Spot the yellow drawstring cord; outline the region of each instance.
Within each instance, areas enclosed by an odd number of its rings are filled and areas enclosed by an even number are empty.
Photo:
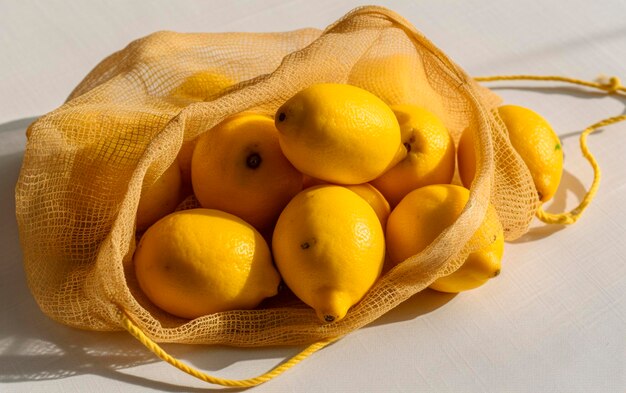
[[[284,372],[317,351],[337,340],[339,337],[324,339],[310,345],[302,351],[285,362],[279,365],[273,369],[263,374],[253,378],[237,380],[220,378],[209,375],[183,363],[170,355],[144,333],[132,320],[125,310],[121,309],[121,324],[125,329],[148,349],[161,359],[184,372],[206,382],[213,384],[231,387],[252,387],[268,381]]]
[[[475,77],[474,80],[481,82],[513,80],[553,81],[562,82],[580,85],[597,89],[602,90],[610,94],[615,93],[626,93],[626,87],[624,87],[618,77],[610,77],[605,83],[604,81],[592,82],[573,78],[558,76],[549,76],[527,75],[501,75],[481,77]]]
[[[573,224],[579,219],[594,197],[598,189],[601,176],[601,171],[594,156],[590,152],[587,146],[587,136],[598,129],[613,124],[626,120],[626,115],[618,116],[607,118],[589,126],[581,133],[580,140],[580,146],[583,156],[589,161],[594,173],[594,177],[591,185],[581,202],[577,207],[568,212],[555,214],[544,211],[541,204],[536,212],[536,217],[545,223],[550,224]],[[609,78],[607,83],[595,82],[591,82],[567,77],[555,76],[515,75],[503,76],[476,77],[475,80],[481,82],[513,80],[553,81],[570,83],[603,90],[609,94],[622,94],[626,93],[626,88],[621,83],[620,79],[616,77]]]

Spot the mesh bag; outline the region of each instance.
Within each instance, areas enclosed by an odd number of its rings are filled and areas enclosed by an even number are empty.
[[[530,173],[509,142],[503,125],[494,110],[500,99],[471,78],[401,16],[381,7],[363,7],[352,11],[323,31],[308,29],[282,33],[182,34],[162,31],[133,42],[102,61],[73,91],[65,104],[34,122],[27,131],[28,142],[16,190],[16,210],[28,284],[42,311],[59,322],[79,328],[104,331],[121,330],[124,316],[131,318],[138,328],[154,341],[252,346],[304,344],[341,336],[371,322],[421,290],[437,278],[455,270],[474,246],[468,241],[481,222],[489,202],[495,206],[505,231],[505,239],[512,240],[526,232],[538,203]],[[476,129],[477,170],[468,204],[456,222],[445,230],[428,248],[388,271],[342,321],[322,324],[311,309],[298,302],[280,303],[280,299],[253,310],[221,312],[189,321],[174,317],[153,306],[138,288],[131,260],[137,243],[135,217],[142,188],[151,185],[195,138],[229,116],[247,110],[271,115],[286,100],[305,87],[318,82],[348,83],[367,89],[390,104],[409,103],[425,107],[443,119],[456,144],[466,126]],[[215,91],[180,91],[186,80],[203,72],[207,75],[220,75],[231,82]],[[182,208],[193,206],[188,200]]]

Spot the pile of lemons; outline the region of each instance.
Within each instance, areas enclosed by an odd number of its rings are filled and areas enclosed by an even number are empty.
[[[475,168],[473,129],[466,129],[457,148],[441,119],[424,108],[412,105],[388,105],[369,91],[347,84],[315,84],[295,94],[277,110],[274,117],[246,112],[229,117],[182,148],[178,158],[156,182],[142,191],[137,214],[137,229],[143,232],[134,256],[135,272],[141,288],[153,304],[174,315],[190,319],[216,312],[257,307],[264,299],[277,295],[281,282],[326,323],[340,320],[361,299],[385,271],[423,250],[446,228],[455,222],[467,203]],[[563,156],[558,137],[543,118],[528,109],[511,105],[498,108],[509,133],[509,138],[530,169],[541,202],[553,196],[560,180]],[[437,279],[430,287],[443,292],[459,292],[480,286],[500,272],[504,241],[503,230],[494,207],[489,206],[486,216],[471,240],[480,245],[453,274]],[[201,208],[174,211],[185,183],[190,183]],[[462,185],[451,184],[457,163]]]

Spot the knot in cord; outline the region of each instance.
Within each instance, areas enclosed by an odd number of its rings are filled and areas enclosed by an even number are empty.
[[[604,84],[603,88],[610,94],[615,93],[624,88],[621,84],[621,82],[619,78],[615,76],[612,76],[608,81],[608,83]]]

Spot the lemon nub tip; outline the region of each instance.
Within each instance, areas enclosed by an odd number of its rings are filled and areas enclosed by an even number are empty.
[[[336,322],[342,320],[346,315],[348,310],[353,303],[345,294],[334,292],[329,293],[318,293],[317,300],[318,304],[312,308],[316,308],[316,313],[318,317],[322,322],[327,323]]]
[[[319,311],[316,313],[319,319],[320,320],[324,323],[328,323],[337,322],[341,320],[342,320],[346,313],[344,312],[339,312],[336,310],[329,310],[325,311]]]

